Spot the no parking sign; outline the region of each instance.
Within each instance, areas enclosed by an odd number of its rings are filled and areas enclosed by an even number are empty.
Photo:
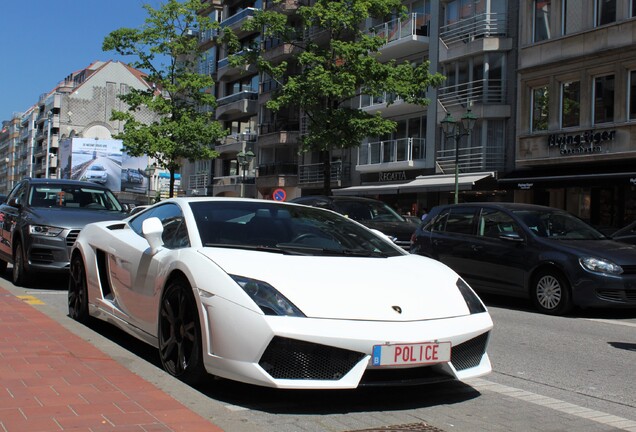
[[[274,190],[272,194],[273,199],[277,201],[285,201],[287,196],[285,190],[281,188],[277,188],[279,189]]]

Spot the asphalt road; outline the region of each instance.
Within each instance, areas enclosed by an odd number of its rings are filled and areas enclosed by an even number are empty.
[[[155,350],[104,323],[93,322],[87,328],[66,317],[66,278],[47,279],[27,289],[13,287],[8,280],[0,280],[3,286],[18,295],[32,295],[44,303],[39,308],[187,406],[226,430],[243,432],[320,431],[401,430],[396,425],[404,425],[415,431],[599,431],[636,430],[636,393],[632,390],[636,379],[636,310],[606,310],[578,311],[567,317],[551,317],[535,313],[526,302],[495,297],[484,297],[495,322],[489,349],[494,371],[487,376],[467,383],[451,383],[421,387],[366,389],[350,391],[284,391],[262,388],[211,378],[197,388],[189,387],[169,377],[161,370]]]

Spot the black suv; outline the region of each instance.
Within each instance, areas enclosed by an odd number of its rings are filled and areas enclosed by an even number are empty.
[[[0,204],[0,271],[5,272],[8,262],[13,264],[12,280],[15,285],[25,285],[33,275],[39,272],[67,272],[69,265],[69,252],[80,230],[88,223],[106,220],[121,220],[128,215],[118,200],[108,188],[91,182],[53,179],[27,178],[17,183],[4,202]]]
[[[389,206],[381,201],[368,198],[349,196],[306,196],[297,198],[291,200],[291,202],[317,207],[329,209],[346,216],[364,225],[369,228],[378,230],[387,236],[395,243],[408,251],[410,244],[410,239],[417,226],[412,223],[407,221]]]
[[[530,298],[538,310],[547,314],[565,314],[572,306],[591,307],[636,307],[636,246],[614,241],[580,219],[565,211],[543,206],[515,203],[468,203],[434,207],[423,225],[414,234],[411,252],[437,259],[458,272],[476,291]]]

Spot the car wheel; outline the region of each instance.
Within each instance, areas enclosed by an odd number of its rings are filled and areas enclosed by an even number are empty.
[[[0,260],[0,273],[5,273],[7,269],[7,265],[8,265],[6,261]]]
[[[13,263],[12,280],[14,285],[19,286],[25,286],[29,283],[30,279],[26,271],[25,266],[25,257],[22,245],[19,240],[16,245],[13,259]]]
[[[158,327],[159,351],[163,368],[170,374],[189,385],[195,384],[202,378],[205,372],[202,355],[201,331],[198,313],[191,287],[184,279],[179,278],[171,281],[163,293],[161,301]]]
[[[537,274],[534,280],[533,285],[532,299],[536,307],[540,312],[551,315],[562,315],[568,312],[572,307],[569,285],[565,277],[556,271],[550,270],[545,270]]]
[[[69,316],[73,319],[84,324],[88,319],[89,315],[88,308],[88,296],[85,267],[82,259],[79,255],[75,255],[72,260],[70,270],[68,290],[68,304]]]

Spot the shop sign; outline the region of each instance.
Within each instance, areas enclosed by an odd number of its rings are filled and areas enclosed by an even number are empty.
[[[600,144],[615,140],[616,136],[616,131],[599,131],[590,130],[575,134],[554,134],[548,135],[548,148],[558,147],[560,155],[570,155],[596,153],[602,152],[602,145]]]
[[[533,183],[518,183],[518,188],[522,190],[529,190],[533,188]]]
[[[379,172],[379,182],[396,181],[403,181],[407,180],[406,173],[405,171],[397,171],[393,172]]]

